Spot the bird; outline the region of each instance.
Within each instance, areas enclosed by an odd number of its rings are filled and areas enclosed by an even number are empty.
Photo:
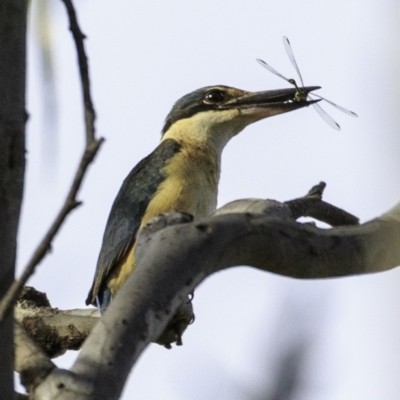
[[[216,209],[221,166],[221,154],[226,144],[247,126],[257,121],[276,115],[299,109],[319,101],[299,96],[296,88],[253,92],[246,91],[222,85],[216,85],[198,89],[184,96],[176,102],[166,118],[162,131],[161,141],[154,151],[142,160],[133,168],[124,181],[114,201],[107,221],[93,281],[85,304],[99,307],[101,314],[105,311],[113,298],[135,268],[135,240],[140,228],[153,218],[162,213],[176,211],[188,213],[197,218],[208,216]],[[301,88],[302,92],[306,94],[321,88],[315,86]]]

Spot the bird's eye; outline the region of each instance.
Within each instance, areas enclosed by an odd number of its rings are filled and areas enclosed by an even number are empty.
[[[206,93],[204,102],[214,104],[223,102],[225,98],[225,93],[219,90],[214,89]]]

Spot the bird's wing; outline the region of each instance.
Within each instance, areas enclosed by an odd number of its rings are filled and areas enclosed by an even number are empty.
[[[93,283],[86,300],[86,304],[94,304],[96,297],[102,289],[105,279],[111,270],[128,252],[134,243],[143,216],[151,199],[157,190],[162,181],[166,178],[162,171],[165,163],[179,151],[181,146],[178,142],[172,139],[166,139],[148,156],[138,163],[129,174],[124,181],[116,198],[113,203],[104,233],[102,245],[99,256]]]

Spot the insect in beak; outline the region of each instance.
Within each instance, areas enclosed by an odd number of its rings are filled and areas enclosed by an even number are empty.
[[[294,56],[294,53],[289,40],[285,35],[283,38],[283,42],[288,56],[300,79],[301,87],[298,86],[295,80],[291,78],[289,79],[284,76],[266,62],[260,59],[256,59],[258,63],[272,73],[281,78],[285,80],[296,88],[297,92],[294,98],[298,101],[311,100],[313,96],[323,100],[346,114],[354,117],[358,117],[357,114],[323,97],[313,93],[305,93],[303,89],[304,87],[304,82],[301,73]],[[340,125],[328,114],[326,112],[318,103],[313,103],[312,105],[316,111],[322,118],[326,122],[333,128],[340,131]]]

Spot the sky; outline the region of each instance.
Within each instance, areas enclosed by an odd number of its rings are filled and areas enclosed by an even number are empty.
[[[97,114],[97,134],[107,139],[86,177],[79,198],[84,204],[69,217],[54,243],[52,251],[41,264],[29,283],[47,294],[53,306],[62,309],[82,308],[91,284],[108,212],[121,184],[130,169],[157,146],[165,117],[178,98],[202,86],[222,84],[252,91],[284,88],[290,85],[258,65],[255,60],[261,57],[286,77],[298,79],[283,47],[282,36],[289,37],[306,85],[319,85],[321,95],[359,114],[354,119],[327,105],[320,104],[343,128],[335,132],[311,107],[255,123],[233,139],[224,150],[218,204],[222,205],[236,199],[252,197],[287,200],[303,195],[320,180],[327,182],[324,199],[358,216],[364,222],[380,215],[400,201],[398,180],[400,141],[398,134],[399,83],[396,74],[400,66],[398,47],[400,4],[396,1],[277,1],[261,0],[238,1],[184,0],[135,2],[127,1],[82,0],[75,2],[89,57],[93,99]],[[206,398],[237,399],[256,398],[262,391],[268,399],[277,383],[281,361],[293,349],[301,350],[300,384],[293,400],[376,399],[397,400],[400,389],[399,301],[400,272],[396,270],[374,275],[315,281],[299,281],[241,266],[209,277],[196,291],[194,302],[196,320],[183,337],[184,345],[170,350],[151,344],[134,368],[121,398],[145,400],[198,400]],[[27,127],[27,160],[26,183],[18,250],[18,271],[21,271],[62,204],[84,147],[84,125],[75,51],[62,2],[48,2],[49,28],[46,45],[52,58],[55,87],[54,96],[44,80],[40,48],[38,7],[34,1],[30,14],[27,107],[30,117]],[[70,367],[78,353],[72,352],[54,361],[61,367]]]

